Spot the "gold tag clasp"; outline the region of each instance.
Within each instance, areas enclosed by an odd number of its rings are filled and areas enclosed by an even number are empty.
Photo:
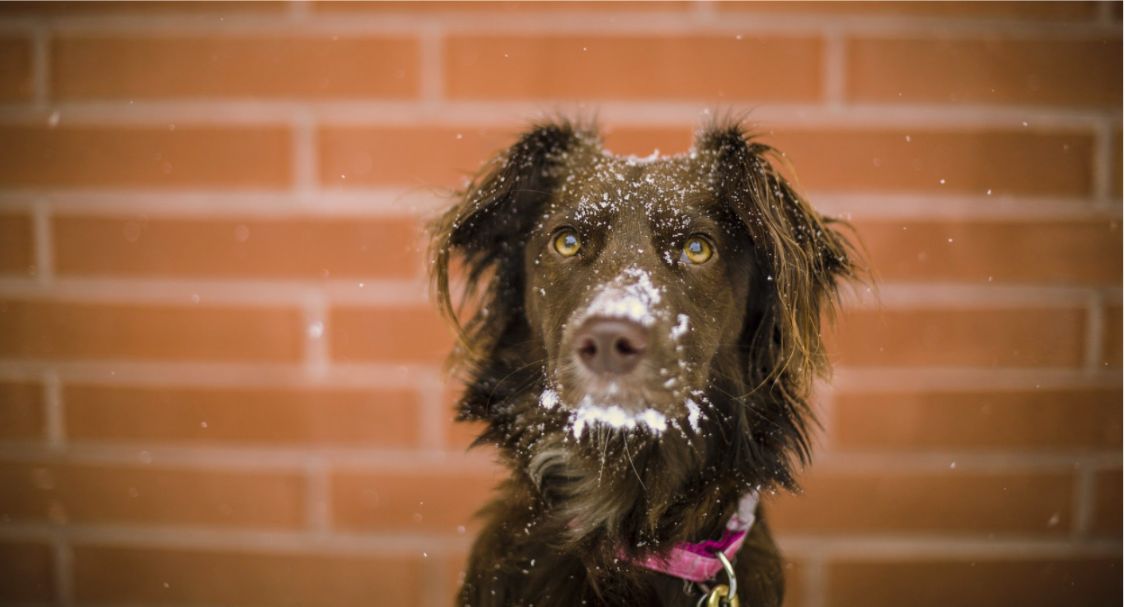
[[[707,607],[739,607],[739,601],[737,595],[730,595],[730,590],[728,586],[724,584],[719,584],[712,589],[708,596],[706,604]]]

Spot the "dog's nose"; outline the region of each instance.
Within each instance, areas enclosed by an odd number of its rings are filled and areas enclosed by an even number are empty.
[[[624,374],[634,369],[646,351],[648,338],[647,330],[639,323],[625,319],[594,317],[584,322],[575,335],[576,353],[578,357],[587,368],[596,373],[603,374]]]

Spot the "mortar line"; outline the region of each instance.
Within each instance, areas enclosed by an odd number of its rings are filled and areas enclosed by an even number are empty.
[[[788,36],[817,35],[829,27],[839,27],[851,33],[873,36],[890,35],[979,37],[999,35],[1008,38],[1054,37],[1079,39],[1115,33],[1116,21],[1021,20],[997,18],[957,18],[814,14],[809,15],[717,13],[710,19],[693,18],[692,11],[672,11],[665,13],[639,13],[623,10],[612,20],[605,19],[606,14],[586,11],[560,12],[547,17],[537,13],[515,14],[496,11],[477,14],[460,13],[430,16],[426,21],[447,27],[455,34],[536,36],[581,33],[602,35],[657,34],[689,35],[712,34],[724,35],[740,29],[753,34]],[[203,31],[225,35],[275,34],[290,29],[294,22],[294,13],[303,9],[291,9],[276,16],[227,16],[220,23],[211,15],[136,15],[68,16],[52,20],[52,28],[63,33],[193,35]],[[302,36],[342,35],[346,36],[411,34],[417,31],[419,17],[408,14],[335,14],[313,13],[300,21]],[[37,24],[35,19],[13,18],[0,25],[1,29],[22,29]]]
[[[830,579],[827,573],[827,566],[824,556],[813,554],[806,556],[804,563],[804,573],[805,607],[827,607]]]
[[[1121,555],[1121,539],[1086,539],[1078,541],[1066,536],[1053,539],[1016,538],[1002,541],[978,536],[935,537],[931,535],[875,536],[860,534],[826,536],[813,534],[781,534],[776,537],[783,553],[801,558],[814,553],[829,561],[840,559],[880,560],[947,559],[1001,559],[1056,558],[1060,557]]]
[[[73,550],[64,534],[56,533],[52,542],[53,562],[53,571],[56,597],[59,605],[63,607],[70,607],[75,604],[73,566]]]
[[[42,373],[49,370],[57,372],[64,383],[74,382],[101,385],[132,385],[144,387],[191,386],[214,389],[256,387],[331,387],[343,389],[415,389],[421,377],[443,377],[437,363],[400,365],[380,362],[332,362],[324,377],[311,377],[303,373],[300,364],[260,362],[143,362],[113,359],[95,362],[35,361],[0,358],[0,378],[12,380],[40,380]],[[1093,374],[1078,368],[1026,368],[934,367],[926,368],[860,367],[837,365],[832,386],[836,393],[881,393],[920,390],[943,392],[974,391],[1021,392],[1032,388],[1092,390],[1120,389],[1123,380],[1120,372],[1104,371]]]
[[[292,21],[299,23],[304,23],[315,14],[311,9],[310,3],[306,0],[291,0],[288,4],[287,18]]]
[[[442,451],[448,448],[449,437],[447,432],[448,420],[445,419],[448,412],[443,411],[443,376],[436,371],[421,372],[417,379],[417,386],[420,407],[419,414],[419,439],[420,447],[427,450]]]
[[[859,473],[871,472],[898,475],[945,473],[951,461],[957,462],[957,472],[1004,473],[1020,472],[1037,473],[1049,473],[1070,472],[1076,465],[1099,466],[1110,465],[1119,461],[1119,453],[1107,450],[1091,451],[1080,448],[1053,452],[1041,452],[1022,450],[987,452],[960,449],[952,450],[938,448],[930,451],[910,452],[896,452],[893,460],[887,460],[887,451],[871,450],[838,451],[830,454],[823,454],[817,459],[816,468],[820,472]]]
[[[1092,290],[1087,298],[1087,314],[1085,336],[1084,367],[1088,373],[1096,373],[1102,369],[1103,355],[1103,347],[1105,327],[1105,314],[1104,297],[1100,291]]]
[[[832,28],[825,35],[823,41],[824,47],[823,51],[822,84],[824,88],[823,95],[824,102],[828,108],[838,110],[844,107],[845,103],[846,81],[846,40],[844,36],[839,30]]]
[[[437,533],[423,534],[373,533],[338,533],[316,534],[307,530],[291,531],[260,529],[232,529],[219,526],[171,525],[71,525],[61,530],[50,524],[13,522],[0,527],[0,538],[46,542],[65,541],[71,544],[93,543],[132,547],[147,547],[179,549],[228,550],[283,554],[296,552],[318,554],[377,554],[403,556],[418,556],[421,550],[431,550],[434,555],[452,554],[467,548],[467,538]]]
[[[291,158],[293,174],[293,188],[300,202],[310,198],[309,194],[319,189],[318,179],[319,171],[317,153],[318,142],[316,128],[312,114],[307,110],[296,110],[293,118],[292,129],[293,143],[291,153]]]
[[[819,407],[814,411],[823,429],[819,433],[821,446],[824,452],[834,451],[834,441],[832,435],[833,426],[836,415],[835,406],[836,406],[835,391],[830,381],[821,381],[816,384],[814,392]]]
[[[333,304],[352,306],[430,308],[425,282],[415,279],[399,280],[335,281],[319,286],[307,279],[282,280],[198,281],[187,279],[161,279],[108,278],[101,280],[75,278],[55,281],[52,285],[42,285],[31,279],[0,279],[0,296],[34,299],[51,299],[63,302],[113,304],[142,302],[187,307],[221,304],[226,306],[267,307],[274,309],[304,308],[312,320],[323,322],[327,307]],[[931,282],[921,283],[895,282],[881,285],[878,299],[863,293],[848,294],[843,300],[841,310],[875,310],[883,312],[906,310],[964,310],[979,311],[1020,309],[1083,310],[1089,308],[1091,288],[1002,285],[992,286],[959,282]]]
[[[328,301],[338,304],[401,307],[428,307],[424,284],[414,280],[371,280],[354,283],[350,281],[330,283],[318,292],[316,285],[307,280],[277,281],[248,279],[242,282],[175,280],[160,279],[106,278],[102,280],[88,279],[69,279],[56,281],[50,285],[43,285],[28,279],[0,279],[0,296],[27,298],[47,298],[62,301],[111,304],[128,303],[168,304],[180,307],[204,307],[217,304],[228,306],[266,307],[273,309],[306,308],[311,313],[323,314]]]
[[[483,454],[385,448],[325,448],[301,444],[274,448],[245,443],[143,448],[127,444],[71,445],[63,452],[25,442],[0,441],[0,454],[6,461],[33,464],[45,462],[88,463],[133,468],[213,471],[239,475],[257,473],[301,474],[306,468],[311,457],[319,458],[326,466],[341,466],[370,473],[412,471],[421,478],[449,474],[481,473],[492,472],[494,465],[490,456]]]
[[[489,472],[494,469],[491,454],[417,448],[321,447],[303,444],[280,447],[264,447],[255,443],[233,442],[223,445],[206,444],[140,447],[128,444],[70,444],[63,452],[35,443],[0,441],[0,457],[13,462],[33,463],[51,461],[106,464],[127,467],[135,467],[225,471],[233,473],[272,472],[290,473],[304,470],[311,456],[319,457],[327,466],[342,466],[370,472],[412,470],[424,476],[448,473]],[[1073,471],[1075,466],[1107,467],[1120,465],[1120,452],[1071,450],[1047,453],[1016,451],[983,454],[971,451],[933,451],[897,454],[893,461],[888,460],[886,452],[872,451],[839,452],[818,456],[816,469],[828,474],[882,474],[897,477],[947,475],[950,460],[956,461],[958,472],[987,474],[1041,474],[1056,475]],[[138,457],[141,451],[145,452],[143,463]]]
[[[1098,8],[1097,13],[1096,20],[1101,23],[1111,24],[1116,23],[1113,14],[1113,6],[1115,3],[1111,1],[1101,1],[1096,3]]]
[[[1079,463],[1076,473],[1073,499],[1074,515],[1071,530],[1071,537],[1082,538],[1089,534],[1095,503],[1095,480],[1092,466]]]
[[[312,377],[301,372],[302,367],[296,363],[242,362],[191,363],[154,361],[144,362],[111,359],[94,362],[32,361],[0,358],[0,378],[38,379],[44,371],[55,370],[65,382],[91,383],[101,385],[119,385],[126,384],[163,387],[167,385],[209,387],[330,387],[365,390],[374,388],[405,389],[415,386],[419,374],[433,367],[420,363],[398,365],[374,361],[354,363],[334,362],[324,377]]]
[[[406,191],[403,187],[387,186],[344,189],[324,188],[305,194],[290,191],[250,193],[199,190],[170,193],[127,189],[38,191],[0,188],[0,208],[33,213],[37,206],[48,205],[52,214],[111,215],[144,213],[154,218],[209,217],[213,218],[248,217],[265,221],[289,219],[426,219],[449,205],[449,198],[438,194]],[[1062,197],[1019,196],[996,198],[965,193],[939,194],[817,190],[806,192],[822,213],[842,216],[854,221],[914,220],[1042,222],[1049,220],[1097,220],[1121,218],[1121,201],[1117,198],[1092,199],[1084,196]]]
[[[53,232],[51,221],[51,213],[45,201],[40,198],[32,202],[31,213],[34,238],[34,259],[36,275],[36,281],[43,286],[48,286],[54,281],[55,271]]]
[[[313,291],[304,295],[302,309],[303,313],[305,342],[304,365],[306,377],[315,379],[324,378],[327,374],[330,363],[330,335],[328,303],[323,292]]]
[[[111,126],[121,124],[149,126],[155,129],[174,121],[186,126],[223,125],[273,127],[291,124],[295,114],[305,110],[318,120],[341,126],[401,126],[496,127],[516,132],[531,118],[556,116],[561,112],[580,112],[585,106],[576,101],[561,102],[546,112],[543,102],[532,99],[460,100],[444,99],[426,105],[415,100],[370,100],[361,102],[342,98],[301,103],[282,99],[256,101],[213,97],[136,102],[106,100],[74,101],[52,104],[71,125]],[[752,119],[758,126],[804,131],[823,128],[892,130],[911,129],[963,131],[967,129],[1006,132],[1030,132],[1021,122],[1035,123],[1034,132],[1090,130],[1106,123],[1117,124],[1121,119],[1110,111],[1094,108],[1064,108],[1036,105],[945,105],[937,103],[909,103],[897,104],[855,103],[839,108],[828,108],[820,101],[762,103],[759,98],[731,99],[730,103],[756,104]],[[688,133],[705,118],[698,101],[626,101],[607,99],[598,101],[598,114],[604,124],[681,127]],[[0,121],[6,124],[40,124],[44,117],[44,108],[12,103],[0,104]]]
[[[319,535],[327,534],[332,528],[331,503],[331,484],[328,469],[328,465],[324,458],[315,455],[309,457],[305,467],[306,493],[305,498],[307,511],[306,522],[308,529]]]
[[[444,96],[444,59],[443,54],[445,41],[442,29],[434,25],[425,25],[418,34],[419,54],[419,94],[422,106],[437,109]]]
[[[428,607],[448,604],[449,597],[453,594],[454,589],[448,588],[448,574],[445,555],[439,555],[424,549],[422,553],[423,563],[423,570],[427,574],[428,582],[422,585],[422,593],[420,604]]]
[[[720,16],[714,1],[709,0],[696,0],[693,4],[690,12],[695,22],[705,26],[713,25]]]
[[[302,552],[320,554],[378,554],[416,556],[423,550],[447,556],[459,553],[468,548],[470,537],[441,533],[330,533],[322,537],[306,531],[234,529],[220,526],[170,525],[70,525],[62,531],[52,524],[13,522],[0,527],[0,538],[11,540],[29,540],[49,543],[60,535],[71,543],[95,543],[134,547],[159,547],[177,549],[208,549],[281,553]],[[888,558],[916,559],[972,557],[983,558],[1035,558],[1084,555],[1120,555],[1121,540],[1091,538],[1077,541],[1069,537],[1013,537],[1001,539],[966,536],[903,533],[875,536],[852,533],[826,537],[812,534],[781,534],[776,537],[783,552],[801,558],[812,554],[828,560],[839,558],[883,559]]]
[[[52,451],[61,452],[67,447],[65,416],[65,407],[63,402],[61,381],[58,372],[50,368],[42,374],[47,447]]]
[[[1113,138],[1112,134],[1113,126],[1108,120],[1103,120],[1093,129],[1093,155],[1091,167],[1092,191],[1093,197],[1098,200],[1107,199],[1112,188],[1111,184],[1113,155],[1112,142]]]
[[[31,29],[31,41],[32,45],[31,64],[32,92],[32,106],[42,109],[48,105],[50,98],[50,63],[51,59],[50,44],[50,33],[46,25],[36,23]]]

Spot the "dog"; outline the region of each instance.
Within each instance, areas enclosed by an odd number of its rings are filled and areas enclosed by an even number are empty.
[[[472,548],[457,604],[467,606],[686,605],[711,604],[781,605],[784,586],[782,561],[757,502],[760,494],[779,488],[796,489],[795,470],[808,462],[811,413],[807,400],[813,379],[828,370],[820,330],[838,305],[838,288],[858,274],[858,257],[840,229],[847,224],[818,215],[769,161],[780,155],[748,135],[740,121],[716,121],[699,129],[691,152],[676,156],[620,157],[604,150],[593,125],[558,119],[533,126],[474,179],[458,202],[432,224],[431,271],[439,306],[457,328],[459,340],[452,357],[466,384],[457,406],[457,419],[484,421],[486,427],[474,444],[494,444],[511,473],[481,514],[484,525]],[[454,305],[451,282],[465,285],[460,303]]]

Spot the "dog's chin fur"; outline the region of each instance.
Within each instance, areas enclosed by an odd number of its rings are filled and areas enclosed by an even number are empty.
[[[714,347],[702,385],[692,386],[704,407],[699,417],[688,420],[686,411],[670,408],[667,428],[615,427],[597,423],[575,431],[573,402],[544,407],[540,396],[553,388],[546,337],[529,322],[524,302],[530,279],[523,261],[531,231],[578,150],[601,150],[591,130],[563,122],[534,127],[469,188],[461,202],[434,225],[434,277],[443,309],[456,320],[449,294],[449,263],[460,261],[477,308],[460,328],[462,339],[455,358],[465,372],[466,389],[457,407],[460,420],[483,420],[488,425],[476,443],[497,445],[512,474],[482,513],[486,525],[474,545],[458,605],[694,605],[700,591],[681,580],[632,565],[633,558],[664,551],[679,542],[718,538],[745,492],[795,487],[794,468],[808,459],[806,424],[812,419],[805,400],[813,377],[826,368],[819,333],[821,314],[832,308],[837,280],[854,276],[853,256],[846,242],[792,190],[764,159],[769,148],[749,141],[738,124],[714,125],[704,130],[695,146],[710,170],[709,184],[725,218],[740,231],[770,280],[747,272],[745,312],[738,319],[743,332],[736,343]],[[759,508],[758,519],[735,561],[741,600],[747,605],[780,605],[784,587],[780,558]]]

